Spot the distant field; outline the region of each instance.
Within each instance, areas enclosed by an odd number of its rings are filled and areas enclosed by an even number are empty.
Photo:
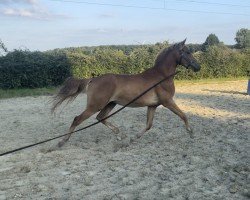
[[[19,97],[32,96],[52,95],[56,92],[57,88],[56,87],[53,87],[49,88],[41,88],[31,89],[27,88],[21,89],[8,89],[6,90],[0,89],[0,99],[9,98]],[[249,78],[245,77],[240,77],[236,78],[226,78],[208,79],[190,80],[176,80],[175,82],[177,86],[179,85],[194,84],[198,84],[217,83],[223,83],[227,81],[248,80],[247,79]]]

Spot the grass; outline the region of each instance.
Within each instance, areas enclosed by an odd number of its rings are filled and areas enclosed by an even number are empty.
[[[56,93],[56,88],[42,88],[30,89],[27,88],[23,89],[12,89],[4,90],[0,89],[0,99],[9,98],[19,97],[32,96],[51,95],[52,95]],[[223,83],[227,81],[239,81],[244,80],[242,81],[246,81],[249,79],[246,77],[239,77],[237,78],[222,78],[210,79],[192,80],[175,80],[175,82],[177,86],[179,85],[196,84],[200,84],[219,83]]]
[[[55,94],[56,90],[56,88],[39,88],[33,89],[25,88],[23,89],[8,89],[6,90],[0,89],[0,99],[9,98],[19,97],[32,96],[50,95],[51,95]]]

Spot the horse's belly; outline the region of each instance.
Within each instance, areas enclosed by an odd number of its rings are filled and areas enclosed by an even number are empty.
[[[152,106],[159,105],[159,100],[156,94],[153,94],[149,95],[145,94],[145,95],[141,97],[135,101],[128,105],[128,107],[137,107]],[[132,100],[137,97],[135,96],[132,98],[126,97],[122,96],[124,97],[118,97],[114,100],[117,104],[125,106],[123,105],[125,105],[132,101]]]

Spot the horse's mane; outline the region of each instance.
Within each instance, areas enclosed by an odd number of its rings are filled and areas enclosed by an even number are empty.
[[[175,44],[171,46],[164,49],[160,52],[156,58],[154,66],[156,67],[157,66],[161,65],[162,63],[165,59],[168,54],[174,50],[175,50],[178,44]]]

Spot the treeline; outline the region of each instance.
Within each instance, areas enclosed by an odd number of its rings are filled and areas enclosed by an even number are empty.
[[[9,52],[5,55],[0,57],[0,87],[5,89],[8,88],[20,88],[27,87],[32,88],[54,86],[60,85],[67,77],[72,76],[81,78],[86,77],[92,77],[107,73],[126,74],[132,74],[139,73],[153,66],[157,54],[163,49],[169,46],[168,42],[164,42],[151,45],[123,45],[73,48],[57,49],[45,52],[33,52],[20,50],[16,50]],[[187,45],[194,54],[194,56],[201,65],[201,69],[197,74],[182,67],[178,67],[182,72],[175,78],[180,79],[196,79],[209,78],[236,77],[247,76],[248,71],[250,71],[250,52],[249,48],[234,48],[226,46],[214,37],[211,33],[203,44],[191,44]]]

